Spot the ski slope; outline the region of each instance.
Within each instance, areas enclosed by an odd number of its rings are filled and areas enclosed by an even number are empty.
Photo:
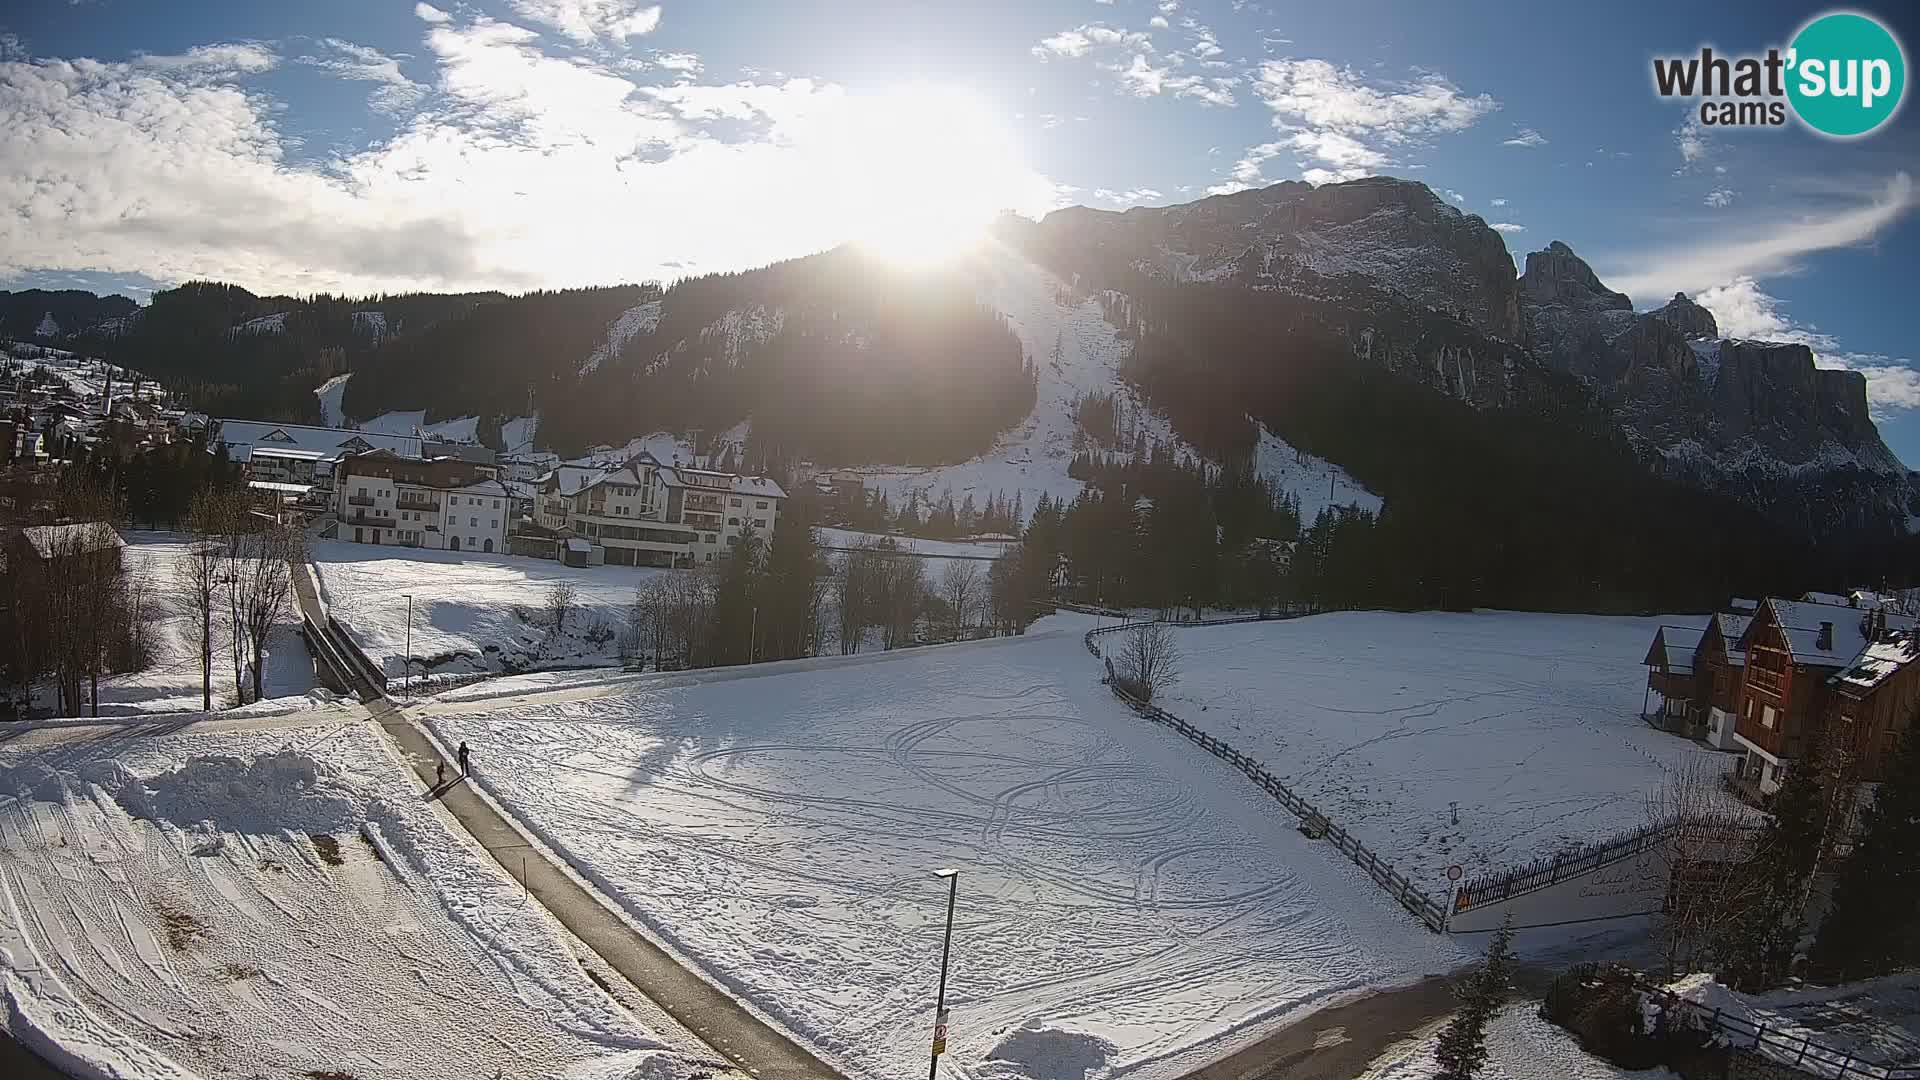
[[[909,493],[918,490],[924,500],[935,502],[949,489],[957,502],[971,492],[980,504],[997,491],[1010,499],[1018,492],[1029,512],[1043,493],[1056,500],[1072,500],[1084,484],[1066,474],[1073,452],[1074,400],[1088,393],[1115,393],[1138,413],[1145,438],[1175,445],[1191,456],[1198,455],[1174,434],[1171,423],[1148,408],[1118,374],[1131,346],[1105,318],[1097,297],[1076,295],[1063,281],[1004,245],[989,243],[976,261],[979,300],[1003,314],[1027,356],[1040,366],[1035,408],[1019,426],[1004,434],[986,454],[955,465],[932,467],[873,466],[835,471],[841,474],[861,476],[868,487],[885,491],[893,507],[905,506]]]
[[[934,869],[961,869],[949,1002],[953,1017],[946,1069],[954,1077],[1171,1077],[1289,1015],[1347,992],[1458,966],[1472,948],[1426,932],[1345,861],[1300,835],[1294,818],[1224,765],[1123,709],[1099,683],[1076,617],[1053,617],[1027,637],[881,654],[644,677],[532,699],[428,703],[418,711],[440,739],[472,744],[482,789],[669,947],[860,1080],[900,1077],[925,1068],[946,892]]]
[[[1447,865],[1461,863],[1469,877],[1637,828],[1646,823],[1646,794],[1661,784],[1668,768],[1695,757],[1731,758],[1649,726],[1639,718],[1647,676],[1641,662],[1657,625],[1699,617],[1618,617],[1500,612],[1448,613],[1352,612],[1283,621],[1178,630],[1181,678],[1157,703],[1250,755],[1424,887],[1443,893]]]
[[[1338,466],[1324,459],[1298,450],[1257,421],[1258,437],[1255,452],[1255,470],[1273,489],[1289,491],[1299,499],[1300,520],[1303,528],[1310,527],[1321,514],[1331,507],[1351,507],[1378,514],[1384,502]]]
[[[318,386],[314,392],[322,414],[324,425],[335,428],[346,427],[346,420],[342,405],[342,401],[347,384],[353,373],[348,372],[331,377]]]
[[[425,422],[426,410],[388,412],[356,425],[359,430],[388,435],[412,435],[462,443],[477,443],[478,416],[458,418],[431,424]]]
[[[469,837],[447,823],[373,726],[350,721],[99,737],[98,729],[29,731],[0,752],[0,1014],[13,1037],[78,1075],[145,1080],[199,1076],[354,1077],[363,1080],[513,1076],[683,1077],[690,1064],[592,982],[575,956],[585,954]]]

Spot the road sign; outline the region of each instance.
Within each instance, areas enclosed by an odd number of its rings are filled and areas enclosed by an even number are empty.
[[[947,1038],[949,1014],[948,1010],[942,1009],[938,1014],[935,1027],[932,1048],[932,1053],[936,1057],[944,1052]]]
[[[1464,869],[1458,864],[1454,864],[1449,866],[1446,872],[1449,881],[1458,882],[1464,877]]]

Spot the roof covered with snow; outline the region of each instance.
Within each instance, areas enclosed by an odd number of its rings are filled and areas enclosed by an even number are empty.
[[[564,465],[553,469],[544,474],[538,482],[542,491],[552,487],[562,496],[572,496],[610,474],[607,470],[586,466]]]
[[[1656,664],[1673,673],[1690,674],[1693,670],[1694,653],[1705,633],[1704,629],[1692,628],[1670,625],[1662,625],[1657,630],[1645,663]]]
[[[1770,599],[1767,603],[1789,646],[1794,663],[1836,668],[1846,666],[1870,644],[1867,634],[1868,611],[1842,603],[1832,604]],[[1890,613],[1886,617],[1886,627],[1891,630],[1912,632],[1915,621],[1912,617]]]
[[[38,558],[45,559],[68,555],[125,548],[125,544],[111,526],[101,522],[89,522],[61,525],[25,527],[21,531],[22,539]]]
[[[1745,636],[1753,620],[1752,609],[1748,608],[1745,613],[1735,612],[1718,612],[1710,621],[1708,629],[1721,635],[1729,661],[1736,666],[1743,666],[1745,661]]]
[[[256,445],[285,449],[328,450],[327,457],[337,456],[332,451],[353,452],[369,449],[386,449],[405,457],[418,458],[423,456],[421,438],[411,435],[393,435],[357,430],[224,418],[219,420],[219,441],[226,446],[229,459],[238,462],[247,461]]]
[[[1834,678],[1834,684],[1844,692],[1857,695],[1874,690],[1920,656],[1920,636],[1909,630],[1904,632],[1896,631],[1869,645],[1843,670]]]

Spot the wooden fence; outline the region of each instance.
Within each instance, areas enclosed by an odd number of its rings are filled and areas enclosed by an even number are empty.
[[[1721,1008],[1710,1008],[1658,986],[1638,982],[1635,986],[1659,1000],[1665,1009],[1682,1016],[1726,1042],[1731,1048],[1752,1050],[1777,1063],[1814,1076],[1842,1080],[1857,1076],[1869,1080],[1920,1080],[1920,1063],[1889,1065],[1861,1060],[1854,1052],[1841,1050],[1815,1041],[1810,1037],[1770,1028],[1765,1024],[1727,1013]]]
[[[1235,767],[1297,817],[1309,835],[1330,840],[1336,848],[1427,927],[1436,932],[1446,931],[1447,910],[1375,853],[1254,760],[1226,742],[1164,710],[1129,695],[1110,680],[1110,690],[1140,716],[1171,728],[1213,755]],[[1146,620],[1093,629],[1083,637],[1087,648],[1094,657],[1104,657],[1095,639],[1106,634],[1125,632],[1153,622]],[[1216,625],[1297,617],[1281,614],[1189,622],[1177,625]]]

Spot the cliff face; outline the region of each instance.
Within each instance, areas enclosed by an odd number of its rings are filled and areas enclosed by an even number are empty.
[[[1293,181],[1165,208],[1135,208],[1120,214],[1075,208],[1048,216],[1042,228],[1057,236],[1070,236],[1072,245],[1083,253],[1124,263],[1153,276],[1174,281],[1260,283],[1303,271],[1331,279],[1355,277],[1414,304],[1459,317],[1490,336],[1518,341],[1521,331],[1518,288],[1511,259],[1500,236],[1479,217],[1462,212],[1419,183],[1379,177],[1317,187]]]

